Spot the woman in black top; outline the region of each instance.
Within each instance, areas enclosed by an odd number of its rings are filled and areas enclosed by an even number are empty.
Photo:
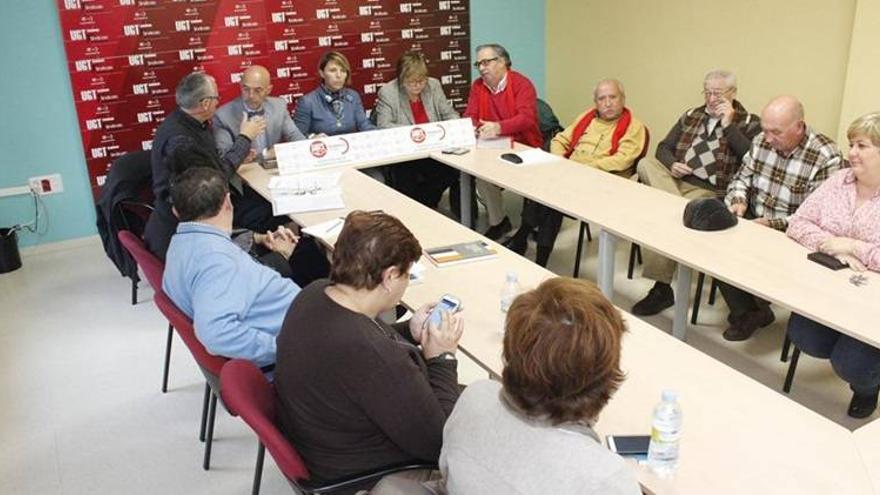
[[[443,426],[458,397],[456,347],[464,327],[460,315],[443,314],[440,326],[424,324],[433,305],[422,306],[408,322],[389,325],[377,319],[379,314],[396,306],[407,288],[411,266],[420,257],[421,247],[412,234],[398,219],[383,213],[352,212],[348,216],[333,253],[330,280],[315,281],[301,292],[291,305],[277,340],[277,362],[275,372],[279,419],[283,430],[302,455],[313,478],[323,482],[414,460],[437,461],[441,448]]]

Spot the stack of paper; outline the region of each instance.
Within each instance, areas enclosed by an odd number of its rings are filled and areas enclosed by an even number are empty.
[[[425,250],[426,257],[435,265],[439,267],[456,265],[462,263],[478,261],[497,257],[497,252],[484,241],[473,241],[469,242],[434,248]]]
[[[513,139],[508,136],[499,136],[501,137],[489,138],[478,138],[476,141],[476,147],[479,149],[513,149]]]
[[[301,174],[271,177],[268,185],[272,198],[273,214],[278,215],[344,208],[341,188],[339,185],[340,173],[307,174]]]

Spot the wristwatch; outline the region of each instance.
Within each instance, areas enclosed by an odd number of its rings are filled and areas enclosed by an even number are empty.
[[[454,353],[450,352],[444,352],[430,359],[429,361],[457,361],[457,359]]]

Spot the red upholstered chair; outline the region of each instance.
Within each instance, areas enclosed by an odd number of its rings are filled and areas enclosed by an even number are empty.
[[[276,425],[275,392],[273,385],[269,383],[261,371],[250,361],[235,359],[224,364],[220,377],[222,399],[232,414],[240,416],[258,436],[258,452],[252,494],[257,495],[259,493],[265,449],[268,449],[279,468],[295,490],[305,494],[329,493],[345,489],[349,489],[395,472],[418,469],[437,469],[437,465],[416,463],[391,467],[321,484],[310,483],[308,470],[303,460],[294,447],[280,431]]]
[[[120,230],[118,233],[118,239],[139,266],[156,293],[161,291],[164,268],[164,263],[152,254],[146,247],[141,239],[129,230]],[[163,369],[162,392],[167,392],[167,388],[170,363],[170,359],[173,331],[172,325],[169,323],[167,330],[165,356]],[[136,288],[136,283],[132,278],[134,285]]]
[[[219,377],[222,367],[228,360],[227,358],[210,354],[196,337],[192,320],[179,309],[162,291],[158,289],[154,296],[154,302],[178,334],[190,351],[206,379],[199,438],[205,442],[205,448],[203,466],[205,470],[209,470],[214,425],[219,394]]]

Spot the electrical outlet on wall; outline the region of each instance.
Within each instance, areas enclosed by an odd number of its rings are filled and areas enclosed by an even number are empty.
[[[30,188],[38,194],[42,195],[53,194],[63,192],[63,186],[62,179],[60,174],[53,174],[49,175],[28,178],[28,184]]]

